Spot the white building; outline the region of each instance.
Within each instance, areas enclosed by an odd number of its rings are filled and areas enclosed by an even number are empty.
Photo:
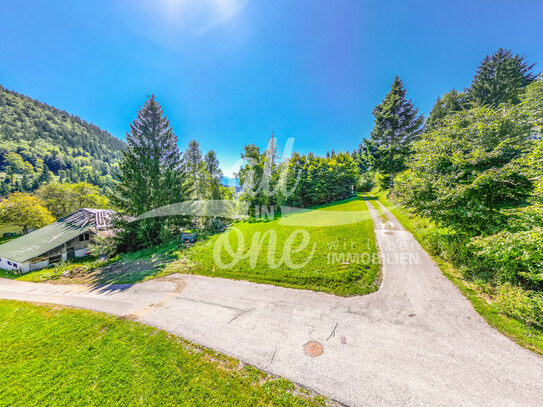
[[[110,210],[83,208],[47,226],[0,245],[0,268],[17,273],[24,273],[46,267],[57,262],[69,260],[73,258],[86,256],[89,251],[89,244],[91,235],[111,228],[111,221],[114,211]]]

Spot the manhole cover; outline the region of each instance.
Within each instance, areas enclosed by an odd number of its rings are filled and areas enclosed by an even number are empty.
[[[319,343],[314,341],[310,341],[312,342],[309,342],[304,345],[304,349],[307,355],[314,357],[320,356],[323,352],[323,346]]]

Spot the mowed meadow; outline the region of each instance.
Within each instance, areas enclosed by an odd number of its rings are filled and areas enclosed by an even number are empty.
[[[168,264],[164,270],[167,274],[177,272],[245,280],[296,288],[327,292],[345,296],[366,294],[378,290],[380,267],[372,221],[364,198],[360,196],[333,204],[292,212],[267,221],[238,222],[224,232],[197,243],[186,251],[182,259]]]
[[[324,406],[326,401],[321,397],[311,395],[286,380],[276,378],[250,366],[245,366],[237,360],[196,345],[162,331],[113,316],[57,306],[40,306],[14,301],[0,301],[0,340],[2,344],[0,355],[0,406],[187,406],[223,406],[227,405],[246,406]]]

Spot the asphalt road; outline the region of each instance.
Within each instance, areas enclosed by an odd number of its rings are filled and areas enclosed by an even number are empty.
[[[492,328],[475,312],[467,299],[446,279],[409,232],[403,230],[397,221],[384,225],[370,205],[384,264],[382,285],[377,292],[366,296],[346,298],[320,293],[223,279],[189,275],[175,275],[130,286],[89,287],[31,283],[0,279],[0,298],[59,304],[125,316],[159,328],[240,359],[244,362],[293,381],[346,405],[361,406],[543,406],[543,358],[519,346]],[[307,356],[303,346],[310,341],[320,342],[323,352],[319,357]]]

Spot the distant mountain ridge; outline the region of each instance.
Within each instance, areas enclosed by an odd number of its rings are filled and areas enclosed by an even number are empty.
[[[125,143],[99,127],[76,116],[16,92],[7,89],[0,85],[0,173],[0,182],[3,193],[19,190],[35,189],[40,183],[39,177],[43,181],[48,178],[47,169],[62,180],[75,182],[86,181],[102,187],[110,186]]]

